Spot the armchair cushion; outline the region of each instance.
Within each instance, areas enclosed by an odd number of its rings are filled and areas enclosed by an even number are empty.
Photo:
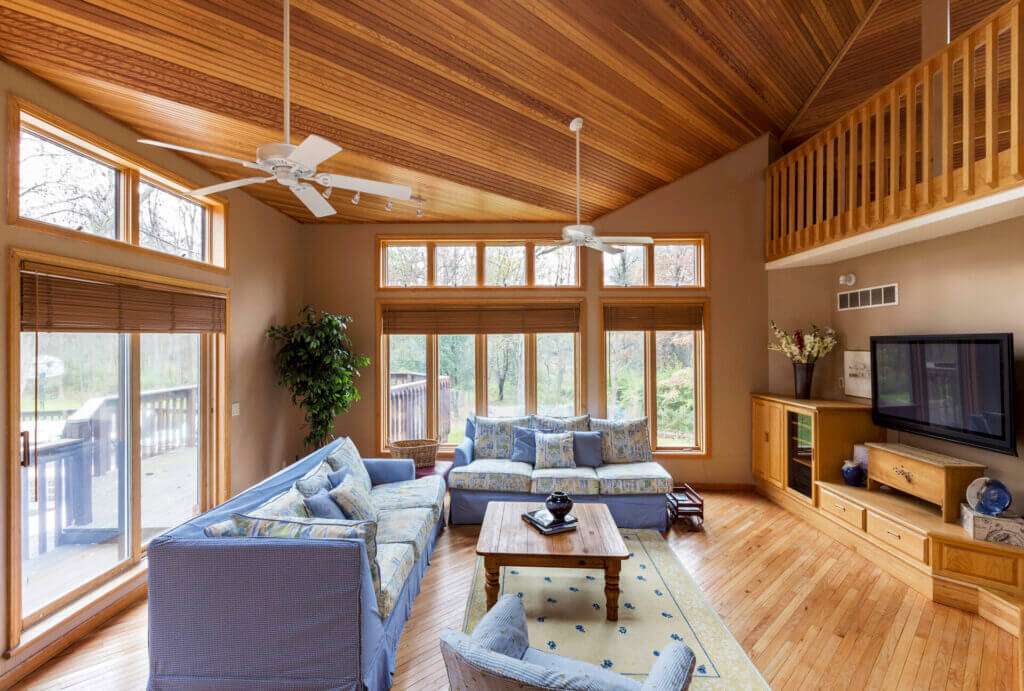
[[[483,615],[473,630],[471,638],[489,650],[520,660],[528,649],[529,643],[525,610],[521,600],[516,596],[508,594],[502,596],[490,610]]]
[[[446,489],[444,480],[440,476],[430,475],[421,478],[408,480],[375,486],[370,493],[371,500],[378,511],[417,508],[431,508],[435,520],[441,515]]]
[[[662,649],[661,653],[647,677],[642,687],[643,691],[677,691],[689,688],[695,666],[695,657],[690,648],[681,643],[675,642]]]

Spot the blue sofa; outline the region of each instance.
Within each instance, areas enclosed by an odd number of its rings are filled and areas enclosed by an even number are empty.
[[[382,617],[370,570],[366,543],[357,539],[207,537],[203,528],[230,518],[231,514],[248,512],[291,489],[295,482],[315,469],[346,440],[339,439],[202,515],[153,540],[148,546],[150,689],[370,689],[389,689],[399,638],[425,574],[436,538],[443,526],[443,510],[438,507],[418,555],[403,582],[396,584],[390,611]],[[371,499],[378,490],[417,488],[413,461],[365,460],[372,484]],[[441,480],[422,478],[430,484]]]
[[[618,463],[568,469],[537,470],[532,465],[507,458],[476,458],[473,437],[467,436],[455,449],[453,466],[447,477],[450,498],[449,519],[452,524],[481,524],[488,503],[492,501],[542,502],[553,490],[566,491],[578,503],[605,503],[619,528],[649,528],[664,531],[667,527],[666,494],[672,490],[672,476],[656,462]]]

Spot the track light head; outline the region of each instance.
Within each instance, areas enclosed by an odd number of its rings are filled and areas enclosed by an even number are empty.
[[[322,193],[322,195],[325,200],[330,198],[331,195],[333,191],[332,187],[328,186]]]
[[[386,212],[391,212],[393,208],[393,203],[391,199],[388,199],[385,204],[384,208]]]
[[[361,197],[360,196],[360,192],[357,191],[353,196],[351,199],[351,203],[354,205],[358,205],[360,202]]]

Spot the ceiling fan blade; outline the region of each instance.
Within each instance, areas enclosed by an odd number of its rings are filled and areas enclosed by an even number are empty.
[[[218,159],[238,164],[246,167],[255,168],[260,166],[256,163],[247,161],[233,157],[168,143],[155,140],[145,139],[138,139],[139,143],[156,146],[177,151],[199,155]]]
[[[190,191],[190,195],[199,197],[248,185],[274,180],[273,176],[267,177],[262,176],[240,179],[216,184],[196,189]]]
[[[312,185],[305,183],[300,183],[291,187],[293,194],[318,218],[334,215],[336,211],[321,195]]]
[[[541,256],[555,251],[561,248],[572,244],[570,241],[562,240],[550,244],[538,245],[547,248],[536,252],[536,256]]]
[[[320,136],[311,134],[293,151],[288,160],[313,170],[322,162],[342,151],[342,147]]]
[[[594,250],[600,251],[608,254],[617,255],[622,253],[623,249],[602,242],[602,239],[596,237],[592,237],[585,242],[584,246]]]
[[[605,243],[628,244],[654,244],[653,238],[641,236],[599,236],[600,240]]]
[[[315,179],[322,185],[402,200],[409,200],[412,195],[411,188],[405,185],[388,183],[342,175],[326,173],[317,174]]]

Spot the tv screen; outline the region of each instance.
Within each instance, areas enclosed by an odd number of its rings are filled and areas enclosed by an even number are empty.
[[[1012,334],[983,334],[977,335],[884,336],[871,337],[873,417],[878,425],[989,449],[1011,455],[1017,455],[1014,410],[1014,379]]]

